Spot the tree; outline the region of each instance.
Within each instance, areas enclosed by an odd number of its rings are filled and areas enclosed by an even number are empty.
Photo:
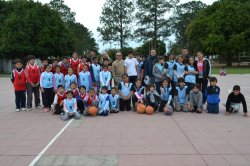
[[[232,65],[232,60],[233,56],[240,52],[248,49],[250,45],[250,20],[250,2],[245,0],[222,0],[212,4],[205,9],[198,13],[196,17],[192,20],[187,29],[186,33],[188,37],[190,44],[197,50],[203,48],[208,53],[216,53],[226,58],[228,67]]]
[[[153,41],[152,40],[150,41],[145,42],[142,46],[141,46],[137,48],[136,47],[136,52],[138,52],[144,55],[149,55],[150,53],[151,48],[152,50],[151,46]],[[163,56],[166,52],[166,45],[163,41],[157,40],[156,43],[156,51],[158,55],[162,55]]]
[[[170,19],[172,28],[171,26],[172,31],[175,33],[176,41],[174,46],[173,44],[173,46],[181,48],[186,47],[188,48],[189,47],[188,42],[188,40],[186,36],[185,31],[187,27],[196,15],[200,10],[205,8],[206,6],[206,4],[205,4],[200,1],[192,1],[182,4],[178,5],[175,10],[173,14]]]
[[[75,17],[76,13],[71,11],[71,10],[68,6],[64,4],[64,0],[52,0],[49,4],[50,7],[58,12],[59,12],[60,15],[64,22],[75,22]]]
[[[102,9],[102,14],[100,18],[100,22],[101,26],[97,28],[97,30],[100,34],[104,42],[119,42],[121,51],[126,44],[126,41],[131,38],[132,34],[131,27],[133,16],[132,14],[134,10],[133,4],[131,0],[116,0],[118,1],[111,0],[107,0],[104,5]]]
[[[165,38],[169,36],[170,36],[170,32],[169,28],[170,26],[169,21],[164,17],[166,17],[166,13],[170,11],[175,5],[175,4],[179,2],[179,0],[137,0],[136,4],[138,9],[136,14],[137,22],[138,27],[135,32],[137,38],[141,41],[153,40],[152,45],[153,48],[156,48],[156,42],[160,37]]]

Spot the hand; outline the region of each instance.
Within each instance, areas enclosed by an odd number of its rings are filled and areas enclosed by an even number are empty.
[[[40,83],[38,83],[34,85],[37,86],[35,87],[39,86]]]
[[[33,87],[37,86],[33,83],[31,83],[31,86]]]
[[[41,87],[41,92],[44,93],[44,88]]]
[[[248,114],[246,113],[243,114],[244,117],[248,117]]]

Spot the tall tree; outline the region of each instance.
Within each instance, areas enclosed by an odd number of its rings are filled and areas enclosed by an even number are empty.
[[[118,1],[110,0],[106,0],[106,1],[102,9],[102,14],[100,18],[100,22],[101,26],[97,28],[97,30],[101,35],[103,41],[107,43],[108,42],[119,42],[121,51],[126,44],[126,41],[131,38],[132,34],[131,28],[131,24],[133,20],[133,14],[134,8],[133,4],[131,0],[116,0]]]
[[[198,13],[196,17],[192,20],[188,27],[186,32],[188,36],[190,44],[196,49],[204,48],[207,53],[216,53],[226,58],[228,67],[232,65],[232,60],[233,56],[242,51],[249,49],[250,45],[250,8],[250,1],[242,0],[221,0],[214,3],[210,6]]]
[[[51,0],[49,4],[50,7],[55,10],[58,11],[64,22],[75,22],[75,17],[76,13],[71,11],[71,10],[66,4],[65,6],[64,0]]]
[[[151,46],[150,46],[152,42],[153,41],[147,41],[145,42],[141,45],[142,46],[136,48],[136,52],[138,52],[144,55],[149,55],[150,53]],[[156,43],[157,43],[156,46],[157,54],[163,56],[166,52],[166,45],[163,41],[157,40]]]
[[[187,38],[185,32],[186,29],[189,24],[200,10],[205,8],[206,6],[207,5],[203,3],[200,1],[193,1],[178,5],[175,10],[173,14],[170,19],[171,23],[171,28],[174,33],[175,33],[176,41],[175,45],[173,45],[173,46],[181,48],[185,47],[189,47]]]
[[[174,8],[175,4],[179,2],[179,0],[137,0],[136,4],[138,9],[136,15],[138,28],[135,32],[137,38],[141,41],[150,40],[152,39],[152,48],[156,48],[157,41],[160,37],[165,38],[169,36],[170,36],[170,32],[169,28],[170,26],[169,22],[166,18],[166,15],[168,11],[169,13],[171,9]]]

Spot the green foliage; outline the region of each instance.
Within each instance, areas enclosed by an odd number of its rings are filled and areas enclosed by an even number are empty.
[[[134,8],[133,4],[131,0],[116,0],[118,1],[111,0],[107,0],[104,5],[102,9],[102,14],[100,18],[100,22],[101,26],[97,28],[97,30],[101,35],[103,41],[107,43],[107,42],[111,43],[115,42],[119,42],[121,50],[127,44],[126,41],[131,38],[132,34],[131,29],[131,24],[133,17],[132,13],[133,13]]]
[[[133,50],[133,48],[131,47],[124,47],[123,50],[117,49],[112,49],[106,50],[106,51],[110,57],[110,58],[114,60],[117,58],[115,56],[117,52],[121,52],[123,55],[124,60],[127,56],[129,51]]]
[[[152,39],[153,41],[153,46],[155,49],[156,45],[156,40],[160,38],[165,38],[169,36],[170,36],[170,31],[169,26],[170,28],[170,22],[165,17],[166,13],[170,11],[175,5],[175,4],[179,2],[179,0],[137,0],[136,5],[137,9],[138,9],[136,14],[137,22],[138,27],[135,32],[136,36],[139,40],[140,41],[147,41]]]
[[[137,48],[136,47],[136,52],[138,52],[144,55],[149,55],[150,51],[150,50],[154,48],[152,45],[153,44],[153,40],[152,40],[145,42],[143,45]],[[166,52],[166,45],[163,41],[157,40],[156,43],[156,49],[157,55],[161,55],[163,56]]]
[[[205,48],[206,52],[211,54],[216,53],[226,58],[227,63],[228,67],[232,65],[232,60],[233,56],[242,51],[249,49],[250,43],[250,6],[250,1],[228,0],[222,0],[217,2],[198,13],[196,17],[191,22],[187,29],[186,33],[190,41],[191,46],[195,49]]]

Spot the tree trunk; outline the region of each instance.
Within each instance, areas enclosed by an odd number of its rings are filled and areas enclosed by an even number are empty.
[[[232,55],[230,50],[227,50],[226,58],[227,62],[227,67],[231,67],[232,65]]]
[[[119,0],[120,6],[120,27],[121,25],[120,30],[120,48],[122,52],[123,48],[123,39],[124,41],[123,36],[123,12],[122,14],[123,10],[123,7],[122,0]]]
[[[157,0],[155,0],[154,3],[154,29],[153,44],[153,50],[154,48],[157,52],[156,48],[157,49],[156,45],[157,45],[156,41],[157,43],[157,29],[158,31],[157,22]]]

